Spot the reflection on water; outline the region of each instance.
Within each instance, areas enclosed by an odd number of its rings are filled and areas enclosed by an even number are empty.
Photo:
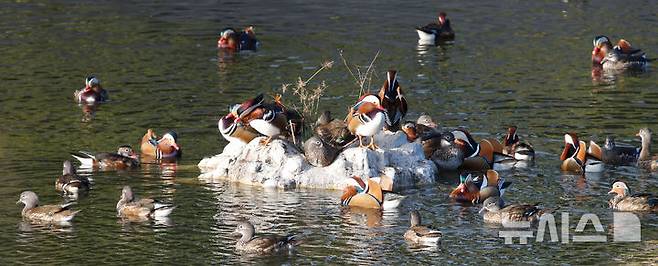
[[[433,4],[419,2],[392,9],[391,5],[368,1],[349,1],[341,4],[319,1],[284,1],[274,6],[265,0],[218,3],[213,1],[139,3],[95,2],[91,5],[65,2],[15,2],[3,4],[0,14],[2,67],[0,98],[0,211],[0,231],[7,240],[0,256],[2,264],[69,264],[73,263],[152,264],[310,264],[314,263],[389,264],[487,263],[590,264],[604,261],[654,263],[658,218],[655,214],[642,215],[644,242],[635,244],[593,243],[586,245],[530,242],[530,246],[504,245],[496,227],[484,225],[476,207],[453,204],[446,196],[459,182],[458,176],[440,175],[437,183],[403,191],[406,198],[396,210],[381,212],[338,207],[340,191],[302,190],[288,191],[268,190],[220,181],[199,181],[196,165],[201,158],[219,153],[226,143],[217,131],[217,121],[228,106],[261,92],[268,93],[315,70],[320,61],[341,62],[340,50],[349,63],[364,71],[379,50],[369,89],[378,90],[387,69],[396,68],[410,108],[409,120],[427,112],[444,128],[466,127],[478,138],[500,137],[511,123],[523,129],[522,136],[534,145],[538,157],[533,165],[500,172],[513,185],[506,191],[507,203],[540,203],[572,214],[595,213],[606,227],[612,222],[607,193],[613,180],[624,179],[635,192],[658,193],[657,175],[629,167],[612,167],[602,174],[579,176],[560,173],[558,159],[565,131],[577,131],[585,141],[615,135],[620,142],[638,144],[637,128],[654,125],[658,99],[655,87],[658,73],[652,66],[645,73],[591,73],[591,38],[599,34],[632,40],[651,57],[658,56],[657,21],[654,15],[658,2],[601,1],[498,2],[494,3],[443,1],[440,8],[449,14],[458,38],[451,44],[419,46],[413,26],[434,18]],[[53,183],[69,153],[80,150],[112,151],[120,144],[137,145],[147,128],[176,128],[186,152],[178,162],[145,162],[140,169],[83,173],[95,179],[91,192],[75,200],[80,213],[69,227],[23,223],[15,200],[22,190],[35,190],[43,203],[67,200],[54,191]],[[249,219],[260,233],[299,234],[304,243],[291,253],[273,257],[246,257],[233,251],[236,239],[230,235],[238,220]],[[126,222],[117,217],[115,207],[124,185],[131,185],[139,196],[161,200],[178,206],[166,221]],[[320,110],[330,109],[338,115],[357,98],[354,80],[342,64],[315,77],[326,81],[328,89],[320,102]],[[262,48],[257,52],[227,54],[216,50],[217,32],[228,25],[257,25]],[[412,246],[403,239],[410,210],[421,209],[424,221],[445,233],[440,245],[431,249]],[[114,100],[100,107],[77,106],[70,97],[86,72],[99,74]]]

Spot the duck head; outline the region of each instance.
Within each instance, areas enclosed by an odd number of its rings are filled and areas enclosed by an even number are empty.
[[[421,124],[431,128],[437,128],[438,126],[433,120],[431,116],[426,114],[420,115],[416,122],[417,124]]]
[[[629,189],[625,183],[621,181],[618,181],[613,183],[612,188],[608,193],[609,194],[615,194],[618,196],[623,198],[624,197],[630,194],[630,190]]]
[[[519,137],[517,135],[517,127],[515,126],[510,126],[508,129],[508,133],[506,134],[505,141],[505,146],[510,146],[518,142],[519,141]]]
[[[472,203],[471,202],[478,197],[479,190],[475,183],[473,182],[473,178],[471,174],[467,175],[469,176],[463,177],[465,176],[460,176],[460,183],[457,188],[456,188],[450,193],[449,197],[459,201]]]
[[[357,186],[352,185],[346,186],[343,190],[343,194],[341,197],[341,203],[344,203],[351,198],[361,192],[365,191],[367,186],[365,182],[359,177],[355,176],[350,177],[357,182]]]
[[[447,18],[447,14],[444,12],[440,12],[438,18],[438,24],[443,26],[449,23],[449,20]]]
[[[577,152],[579,148],[579,141],[577,136],[576,133],[571,132],[564,135],[564,142],[565,146],[560,158],[563,161],[575,155]]]
[[[130,202],[134,200],[134,195],[132,190],[131,187],[126,185],[122,188],[121,201],[128,202]]]
[[[599,35],[601,36],[596,36],[593,41],[592,59],[592,63],[595,65],[601,65],[603,60],[611,48],[612,50],[612,45],[608,37],[607,36]]]
[[[385,109],[378,105],[376,105],[370,102],[364,102],[364,103],[360,105],[357,111],[358,113],[366,115],[369,119],[374,119],[377,114],[385,112]]]
[[[237,224],[237,226],[233,233],[234,235],[241,236],[240,241],[239,239],[240,242],[245,243],[252,239],[255,234],[255,229],[253,225],[248,221],[243,221]]]
[[[405,134],[407,136],[407,140],[410,142],[412,142],[416,140],[418,138],[416,128],[416,123],[412,121],[407,121],[402,125],[401,129]]]
[[[421,218],[420,214],[417,210],[413,210],[410,214],[410,223],[411,227],[417,226],[421,225]]]
[[[353,104],[352,110],[354,111],[358,111],[361,105],[366,104],[364,103],[369,103],[373,104],[377,106],[381,106],[381,102],[380,98],[376,95],[372,94],[366,94],[360,97],[360,98],[354,106]]]
[[[139,158],[133,149],[132,146],[128,145],[122,145],[117,148],[117,154],[127,157],[135,159]]]
[[[255,38],[255,30],[254,26],[250,25],[251,26],[246,27],[244,30],[245,33],[248,34],[251,38]]]
[[[220,37],[218,41],[218,47],[220,48],[231,49],[233,50],[237,49],[237,43],[235,39],[237,38],[235,30],[231,28],[227,28],[220,32]]]
[[[651,138],[652,132],[649,128],[641,128],[637,134],[635,135],[642,139],[642,142],[646,142],[649,143],[651,142]]]
[[[159,143],[164,143],[169,145],[175,149],[176,150],[180,150],[180,148],[178,144],[177,143],[177,133],[174,131],[170,131],[166,133],[165,133],[160,140]]]
[[[86,91],[91,90],[97,91],[100,85],[100,80],[93,75],[89,75],[85,80],[85,89]]]
[[[500,206],[499,201],[500,203],[500,198],[498,197],[489,197],[483,202],[483,206],[479,213],[483,213],[486,211],[492,212],[496,212],[500,210]]]
[[[22,203],[25,205],[24,210],[29,209],[31,209],[39,205],[39,200],[37,194],[31,191],[25,191],[20,194],[19,199],[16,203],[17,204]]]
[[[218,123],[219,128],[220,132],[224,135],[228,135],[229,136],[236,130],[237,126],[235,122],[236,120],[234,113],[230,113],[220,119]]]
[[[610,150],[614,149],[616,145],[615,142],[615,138],[612,136],[607,136],[605,140],[604,148],[608,150]]]

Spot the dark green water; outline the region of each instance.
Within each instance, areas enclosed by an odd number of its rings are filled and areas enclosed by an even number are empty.
[[[2,241],[0,264],[83,263],[141,264],[146,263],[191,264],[266,263],[440,264],[521,263],[582,264],[620,262],[655,263],[658,246],[658,217],[654,214],[641,216],[643,242],[627,244],[607,243],[582,244],[538,243],[507,245],[498,236],[499,228],[484,225],[475,208],[458,206],[446,199],[456,180],[439,179],[437,185],[406,190],[407,199],[398,211],[367,216],[337,207],[339,191],[269,191],[226,183],[208,184],[199,180],[196,165],[201,158],[219,153],[226,143],[217,132],[216,122],[229,105],[260,92],[271,93],[300,76],[309,76],[323,60],[335,60],[334,67],[315,78],[326,81],[328,88],[319,109],[342,110],[356,99],[357,91],[337,52],[341,49],[351,64],[366,65],[380,49],[372,88],[380,86],[387,68],[397,68],[414,119],[420,112],[428,112],[445,127],[467,126],[477,137],[500,136],[506,125],[518,124],[522,135],[534,144],[539,153],[535,167],[502,173],[514,183],[506,196],[510,202],[539,202],[571,213],[572,234],[581,213],[596,213],[607,227],[613,218],[606,202],[611,181],[624,178],[633,191],[658,193],[657,176],[631,167],[612,168],[602,174],[582,177],[560,174],[558,157],[564,131],[576,131],[586,140],[592,138],[601,142],[606,134],[616,135],[618,141],[639,145],[634,135],[641,126],[654,127],[658,110],[658,75],[652,66],[647,73],[621,75],[593,83],[590,66],[591,38],[600,34],[627,39],[653,57],[658,57],[658,3],[654,1],[499,1],[484,3],[443,2],[353,1],[340,2],[286,1],[281,3],[196,1],[189,3],[161,1],[132,3],[47,1],[0,2],[0,233]],[[21,221],[17,197],[25,189],[37,192],[44,203],[63,202],[52,186],[69,152],[78,150],[109,151],[124,143],[135,145],[149,126],[159,132],[169,129],[178,130],[185,157],[175,166],[149,165],[137,171],[94,173],[95,188],[75,206],[82,211],[70,228],[34,227]],[[234,252],[235,239],[230,234],[236,219],[249,218],[260,231],[303,234],[305,241],[293,254],[276,257],[244,257]],[[167,224],[125,224],[115,217],[114,208],[123,185],[130,184],[138,195],[156,197],[178,205]],[[241,26],[254,23],[263,45],[258,52],[218,58],[215,35],[225,26]],[[454,45],[419,49],[413,27],[430,21],[439,8],[448,12],[458,36]],[[425,221],[441,228],[446,237],[437,249],[410,247],[402,238],[410,209],[422,209]],[[83,124],[81,108],[72,102],[72,92],[82,86],[87,74],[98,74],[113,101],[100,107],[92,121]]]

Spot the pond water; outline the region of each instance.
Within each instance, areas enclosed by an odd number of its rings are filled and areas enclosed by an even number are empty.
[[[606,135],[615,135],[619,141],[639,146],[635,133],[642,126],[654,127],[658,110],[658,75],[654,68],[645,73],[624,74],[593,81],[589,62],[593,35],[605,34],[616,40],[622,36],[654,57],[658,56],[658,1],[515,1],[508,0],[488,2],[434,1],[345,1],[338,3],[323,1],[166,1],[119,3],[108,1],[20,1],[0,3],[0,233],[4,242],[0,250],[0,264],[83,263],[141,264],[146,263],[191,264],[263,263],[272,264],[386,264],[447,263],[452,264],[517,263],[586,264],[606,262],[656,263],[658,244],[658,215],[642,214],[642,243],[611,243],[612,212],[607,207],[608,191],[613,180],[625,179],[633,191],[658,193],[657,176],[631,167],[611,168],[599,175],[573,176],[558,171],[563,132],[576,131],[586,140],[592,138],[601,142]],[[207,183],[199,180],[196,165],[201,158],[219,153],[226,144],[217,131],[216,122],[229,105],[262,92],[273,94],[285,83],[294,83],[299,76],[308,77],[324,61],[335,60],[334,67],[318,75],[313,82],[326,81],[328,88],[320,103],[320,109],[343,110],[357,98],[358,89],[339,57],[340,50],[351,65],[367,66],[378,50],[372,89],[382,84],[387,69],[396,68],[410,107],[410,119],[428,112],[445,127],[465,126],[478,137],[500,137],[507,125],[517,124],[523,137],[533,143],[539,154],[534,167],[500,173],[513,183],[506,195],[509,202],[538,202],[571,213],[571,233],[583,213],[597,213],[605,227],[608,243],[537,243],[505,245],[497,227],[485,225],[475,209],[450,202],[446,197],[458,180],[439,177],[437,184],[405,190],[407,198],[396,212],[362,213],[338,207],[339,191],[312,190],[271,191],[223,182]],[[52,185],[70,151],[110,151],[124,143],[136,145],[148,127],[159,131],[177,129],[185,156],[175,165],[147,165],[136,171],[93,173],[94,189],[74,207],[82,210],[71,227],[35,226],[22,222],[16,201],[21,190],[34,190],[44,203],[64,202]],[[305,242],[291,254],[269,257],[246,257],[234,252],[235,238],[229,235],[238,219],[251,219],[258,231],[301,234]],[[123,185],[131,185],[138,195],[155,197],[178,205],[166,223],[124,223],[115,217],[114,208]],[[218,31],[227,26],[239,27],[253,23],[263,46],[258,52],[221,57],[215,48]],[[81,108],[72,102],[72,94],[90,73],[95,73],[110,92],[111,102],[100,106],[91,121],[83,122]],[[413,27],[430,22],[440,9],[447,12],[457,36],[455,44],[419,48]],[[438,248],[422,248],[409,245],[401,238],[408,225],[408,212],[420,208],[426,222],[440,228],[445,236]]]

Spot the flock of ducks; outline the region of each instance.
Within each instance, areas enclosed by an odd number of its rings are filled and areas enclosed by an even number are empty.
[[[330,112],[324,112],[313,126],[312,136],[301,145],[310,164],[320,167],[328,166],[344,148],[356,146],[366,149],[379,150],[374,136],[382,132],[404,132],[407,141],[422,144],[424,156],[435,163],[440,171],[459,172],[461,182],[448,196],[455,201],[475,205],[482,204],[481,212],[485,222],[525,221],[536,222],[542,214],[553,211],[534,204],[506,204],[503,199],[504,191],[512,184],[499,175],[498,171],[527,164],[535,159],[534,147],[519,137],[516,126],[509,126],[502,140],[490,138],[478,141],[464,128],[443,130],[427,115],[422,115],[415,121],[405,121],[408,106],[395,70],[389,70],[378,94],[365,93],[349,108],[345,119],[333,119]],[[284,105],[279,95],[269,102],[261,95],[232,106],[218,122],[219,131],[226,141],[245,144],[264,135],[260,143],[266,147],[274,137],[297,144],[301,142],[304,120],[301,113]],[[560,156],[562,171],[578,173],[604,171],[604,165],[634,165],[650,171],[658,171],[658,160],[650,155],[651,131],[645,127],[637,133],[643,143],[640,148],[617,145],[612,137],[607,138],[603,147],[592,141],[588,145],[571,132],[564,135],[564,150]],[[128,145],[119,146],[116,152],[91,153],[80,151],[71,155],[80,162],[80,167],[101,170],[110,170],[136,168],[144,158],[159,160],[175,159],[181,156],[181,149],[177,142],[177,135],[173,130],[159,137],[149,128],[140,141],[140,156]],[[614,47],[607,36],[596,36],[593,43],[592,60],[593,66],[605,69],[634,69],[646,67],[648,60],[641,50],[633,48],[628,41],[622,39]],[[352,175],[354,185],[346,186],[339,200],[341,205],[358,208],[385,209],[385,195],[392,194],[384,178],[363,178]],[[254,226],[248,221],[241,221],[233,233],[240,236],[235,247],[238,251],[250,253],[270,253],[288,249],[301,243],[295,236],[256,235]],[[132,220],[146,220],[169,216],[175,206],[146,198],[137,200],[130,186],[124,186],[116,206],[117,216]],[[57,205],[40,205],[38,197],[33,191],[23,191],[18,202],[25,204],[21,215],[30,221],[50,223],[70,222],[79,211],[72,210],[72,203]],[[616,181],[609,193],[615,196],[608,202],[611,209],[622,211],[658,211],[658,198],[648,194],[632,194],[624,182]],[[254,28],[250,26],[241,31],[229,27],[223,30],[218,41],[218,48],[235,52],[243,50],[256,50],[260,43],[256,38]],[[64,161],[62,175],[56,179],[55,188],[65,194],[75,195],[90,188],[93,183],[86,177],[80,176],[70,161]],[[435,43],[454,40],[455,34],[445,13],[441,12],[436,22],[416,28],[420,40]],[[421,224],[421,214],[415,210],[410,213],[410,226],[403,237],[409,241],[422,244],[434,244],[442,238],[442,232]],[[109,100],[108,92],[103,89],[97,77],[91,76],[85,79],[85,87],[73,93],[75,101],[84,105],[95,105]]]

